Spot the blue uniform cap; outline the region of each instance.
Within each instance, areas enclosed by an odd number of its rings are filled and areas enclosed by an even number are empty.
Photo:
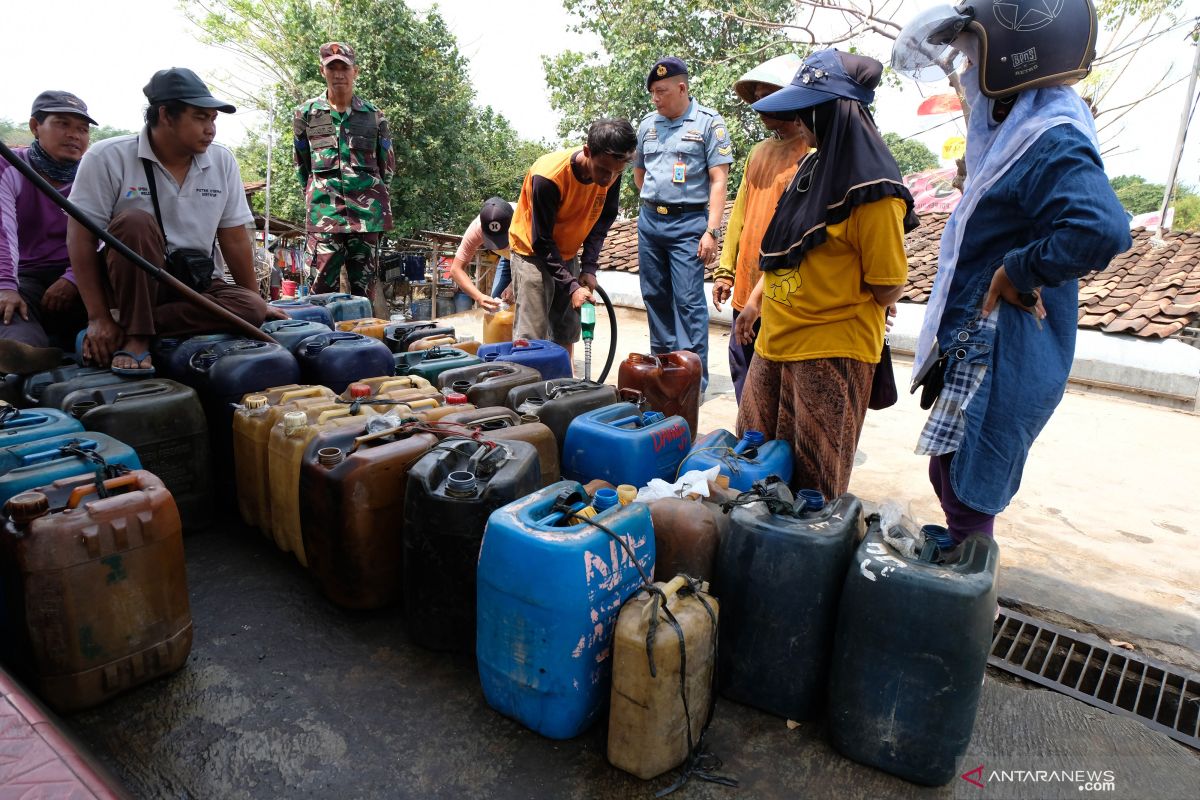
[[[666,57],[657,61],[651,69],[647,78],[646,85],[648,90],[653,82],[677,75],[688,75],[688,70],[686,65],[681,59],[674,57]]]
[[[864,104],[870,104],[874,98],[874,91],[863,86],[849,77],[842,63],[838,52],[834,49],[826,49],[810,55],[795,74],[791,84],[751,105],[755,111],[766,112],[797,111],[839,98],[856,100]]]

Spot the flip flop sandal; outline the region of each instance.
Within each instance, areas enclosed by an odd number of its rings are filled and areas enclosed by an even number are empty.
[[[155,375],[155,370],[154,366],[133,368],[110,366],[111,373],[124,377],[151,377]],[[113,353],[114,359],[119,356],[125,356],[131,358],[135,363],[140,364],[152,355],[148,351],[138,354],[123,350],[118,350]]]

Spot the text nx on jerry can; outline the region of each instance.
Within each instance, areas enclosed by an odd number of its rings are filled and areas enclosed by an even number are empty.
[[[600,714],[610,688],[612,635],[622,603],[643,584],[642,574],[651,575],[654,567],[654,541],[649,512],[645,504],[613,505],[580,522],[561,508],[585,510],[586,496],[578,482],[563,481],[528,495],[493,512],[486,526],[478,567],[477,663],[484,694],[490,706],[546,737],[566,740],[584,731]],[[619,543],[589,521],[601,523],[620,539]]]

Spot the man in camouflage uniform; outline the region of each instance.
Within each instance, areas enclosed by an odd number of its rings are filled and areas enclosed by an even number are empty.
[[[314,292],[337,292],[341,268],[345,267],[352,293],[371,298],[375,281],[376,249],[380,233],[393,227],[388,187],[394,170],[394,157],[387,123],[381,110],[354,94],[354,83],[358,73],[354,50],[344,43],[332,42],[320,46],[321,72],[327,83],[327,93],[303,103],[294,113],[294,155],[300,181],[304,188],[307,208],[308,251],[313,254]]]

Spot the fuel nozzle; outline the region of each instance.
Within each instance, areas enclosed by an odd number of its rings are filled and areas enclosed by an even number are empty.
[[[584,380],[591,381],[591,366],[592,344],[596,322],[596,315],[594,303],[586,302],[580,307],[581,335],[584,345]]]
[[[582,340],[591,340],[594,335],[594,331],[596,323],[596,313],[594,304],[590,302],[586,302],[581,306],[580,311],[582,334]]]

